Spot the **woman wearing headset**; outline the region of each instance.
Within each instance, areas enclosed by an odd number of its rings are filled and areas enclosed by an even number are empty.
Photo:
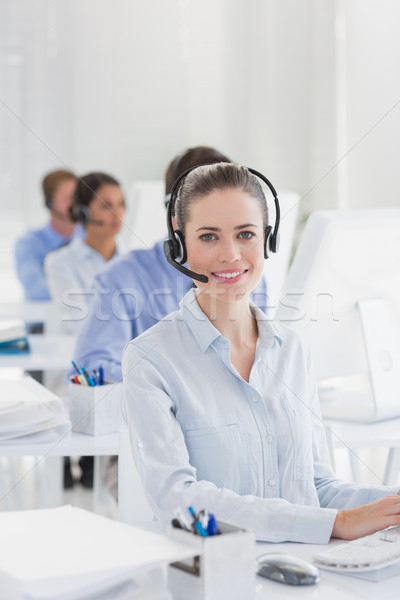
[[[157,517],[165,524],[172,519],[174,508],[191,506],[214,512],[221,520],[254,530],[258,540],[327,543],[331,537],[355,538],[400,522],[400,497],[384,487],[347,485],[338,480],[331,471],[310,358],[295,332],[269,321],[248,299],[262,275],[269,233],[266,202],[259,180],[246,168],[230,163],[196,168],[187,175],[172,195],[173,226],[186,247],[188,266],[196,280],[196,287],[187,293],[178,310],[131,342],[124,351],[123,368],[126,405],[133,453],[150,503]],[[174,248],[172,253],[175,257],[182,252]]]
[[[71,211],[72,221],[82,223],[85,229],[85,239],[76,238],[68,245],[47,255],[44,266],[48,287],[56,308],[57,315],[53,327],[64,333],[76,333],[87,313],[87,305],[91,296],[91,289],[96,275],[106,263],[115,257],[118,253],[115,237],[120,231],[125,211],[125,202],[122,190],[117,180],[108,174],[100,172],[92,172],[78,179]],[[93,487],[93,457],[82,457],[79,462],[82,472],[80,480],[85,487]],[[69,460],[64,460],[64,488],[72,487],[73,483]]]
[[[90,293],[95,276],[102,269],[104,265],[118,254],[115,237],[120,231],[125,211],[125,200],[118,181],[106,173],[94,172],[81,177],[77,184],[71,214],[74,221],[83,223],[86,235],[84,239],[74,239],[69,245],[49,254],[45,261],[45,272],[51,297],[57,304],[63,325],[63,331],[75,333],[86,315],[86,308],[90,298]]]

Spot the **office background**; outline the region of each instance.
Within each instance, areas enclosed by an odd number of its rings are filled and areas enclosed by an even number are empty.
[[[28,227],[39,226],[47,217],[40,190],[40,180],[45,172],[63,166],[81,173],[96,169],[106,170],[120,178],[125,188],[137,180],[162,179],[166,165],[173,156],[186,147],[199,144],[213,145],[238,161],[262,170],[278,187],[300,192],[302,215],[318,208],[351,208],[398,205],[400,182],[400,40],[399,36],[400,4],[393,0],[163,0],[0,0],[0,190],[3,240],[12,238]],[[8,261],[9,245],[2,241],[2,262]],[[7,301],[18,290],[11,286],[5,293]]]

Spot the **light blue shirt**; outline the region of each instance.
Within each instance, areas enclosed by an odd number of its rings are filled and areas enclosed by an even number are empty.
[[[65,333],[77,333],[87,315],[87,307],[92,296],[92,289],[95,276],[108,262],[103,255],[89,245],[82,239],[75,237],[69,244],[50,253],[45,257],[44,268],[47,282],[51,297],[56,307],[61,331]],[[117,250],[111,259],[112,261],[119,255]]]
[[[64,237],[49,224],[39,229],[33,230],[28,232],[17,241],[15,248],[16,267],[18,276],[23,286],[26,300],[50,300],[50,294],[48,288],[44,271],[44,260],[47,254],[52,251],[57,249],[66,244],[75,236],[83,237],[84,231],[80,225],[76,227],[73,235],[68,237]]]
[[[382,487],[346,485],[336,478],[330,467],[324,428],[320,415],[314,375],[309,355],[295,332],[268,321],[266,316],[253,305],[252,309],[257,321],[259,334],[254,362],[248,382],[243,379],[231,363],[229,341],[221,335],[201,310],[192,289],[181,302],[180,309],[128,344],[123,356],[124,405],[129,425],[133,453],[150,503],[157,517],[165,525],[169,522],[176,507],[194,506],[195,510],[206,509],[216,514],[217,518],[255,531],[258,540],[274,542],[290,541],[322,544],[329,541],[338,508],[351,508],[394,493]]]
[[[98,369],[100,364],[104,366],[106,379],[115,381],[122,380],[121,363],[123,349],[128,342],[152,326],[169,313],[176,310],[180,301],[192,285],[192,280],[169,265],[164,254],[162,240],[151,249],[143,249],[133,250],[115,259],[100,272],[94,280],[93,297],[90,302],[88,315],[83,324],[79,334],[73,358],[77,364],[84,366],[89,370]],[[265,280],[263,279],[254,293],[253,300],[262,310],[266,310],[267,300]]]

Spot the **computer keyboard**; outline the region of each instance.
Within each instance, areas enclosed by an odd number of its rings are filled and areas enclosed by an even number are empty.
[[[382,570],[382,579],[385,575],[384,572],[386,567],[395,566],[387,570],[388,576],[394,574],[397,568],[400,573],[400,526],[395,526],[349,542],[334,544],[326,549],[317,553],[313,557],[315,564],[323,569],[344,573],[353,574],[377,570]]]

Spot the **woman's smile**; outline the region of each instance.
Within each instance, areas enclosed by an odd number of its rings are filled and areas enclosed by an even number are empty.
[[[233,269],[229,270],[217,271],[211,273],[213,277],[216,281],[224,284],[229,283],[231,284],[241,280],[247,273],[249,271],[246,269]]]

